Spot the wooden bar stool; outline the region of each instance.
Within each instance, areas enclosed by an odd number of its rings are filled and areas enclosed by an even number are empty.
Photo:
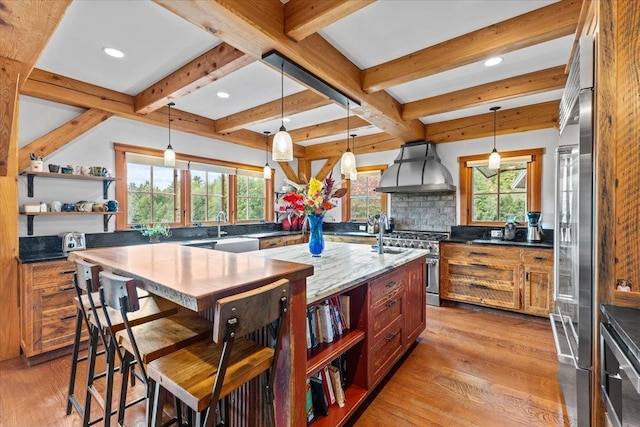
[[[100,266],[81,260],[76,260],[76,271],[74,275],[74,283],[77,296],[73,299],[77,310],[77,316],[72,355],[72,359],[68,392],[66,414],[69,415],[73,407],[84,418],[84,412],[83,408],[78,401],[75,395],[75,387],[77,368],[79,363],[88,360],[88,355],[81,356],[79,355],[83,331],[86,329],[90,336],[90,332],[89,313],[100,307],[98,292],[99,286],[99,278],[98,274],[101,270]],[[139,289],[138,294],[140,298],[145,298],[149,296],[148,292]],[[99,355],[104,354],[104,350],[97,353]],[[98,376],[106,375],[105,371]]]
[[[282,329],[290,303],[290,282],[283,279],[260,288],[221,299],[216,304],[214,319],[213,341],[197,343],[151,362],[147,365],[147,375],[155,383],[152,425],[161,426],[162,410],[167,390],[196,413],[195,425],[211,427],[216,423],[216,407],[220,399],[226,396],[235,389],[266,372],[265,399],[268,405],[266,424],[275,425],[273,385],[276,365],[283,338]],[[275,348],[265,346],[242,337],[267,325],[275,330]]]
[[[111,415],[116,414],[112,409],[114,374],[118,367],[116,356],[121,363],[123,357],[120,349],[111,334],[125,329],[123,320],[118,310],[106,307],[101,301],[97,304],[93,303],[92,310],[88,312],[88,316],[90,332],[88,358],[87,379],[84,408],[82,412],[83,418],[83,426],[90,426],[102,420],[105,427],[109,427]],[[136,312],[136,316],[129,319],[129,323],[133,325],[141,324],[172,315],[177,313],[177,305],[163,298],[151,296],[139,300],[140,309]],[[96,374],[95,370],[97,358],[100,354],[98,350],[99,345],[104,346],[106,359],[106,368],[104,372]],[[104,416],[94,420],[90,419],[91,406],[94,399],[104,411]],[[105,377],[104,398],[95,386],[96,381]],[[93,301],[91,294],[87,295],[88,300]],[[99,272],[98,276],[105,272]]]
[[[147,403],[147,420],[150,420],[148,398],[152,389],[145,368],[149,362],[199,341],[210,341],[213,327],[212,322],[194,313],[180,313],[135,325],[135,320],[144,300],[139,300],[137,294],[136,280],[106,272],[99,272],[101,286],[99,292],[104,316],[108,326],[111,337],[124,352],[121,367],[122,385],[118,410],[118,425],[124,425],[125,408],[143,401]],[[144,396],[131,402],[127,403],[128,376],[134,364],[138,366],[145,389]],[[113,319],[115,314],[122,322],[122,328],[114,327]],[[118,310],[117,314],[112,311]]]

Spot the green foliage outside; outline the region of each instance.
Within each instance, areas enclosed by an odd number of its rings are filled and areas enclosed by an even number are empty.
[[[175,174],[172,168],[132,164],[128,164],[128,197],[127,216],[129,224],[138,225],[143,224],[169,222],[178,222],[180,218],[179,174]]]
[[[218,212],[223,211],[228,212],[228,175],[220,173],[200,171],[191,171],[191,220],[194,222],[215,221]]]
[[[499,171],[491,171],[484,167],[473,167],[473,198],[472,215],[473,221],[484,222],[505,222],[508,214],[516,214],[516,221],[525,221],[527,208],[526,203],[527,190],[526,179],[526,164],[504,164]],[[483,171],[490,176],[484,176]]]
[[[246,176],[237,176],[237,221],[256,220],[265,219],[265,179]]]
[[[374,215],[380,213],[381,209],[381,199],[380,194],[372,191],[379,186],[380,175],[369,175],[359,174],[358,179],[351,182],[351,191],[350,195],[351,211],[351,219],[366,219],[370,215]]]

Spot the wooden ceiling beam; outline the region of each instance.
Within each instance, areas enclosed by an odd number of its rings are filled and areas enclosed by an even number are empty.
[[[222,43],[200,56],[141,92],[134,96],[134,109],[136,113],[147,114],[167,104],[191,93],[207,85],[252,63],[256,60],[226,43]]]
[[[40,157],[46,157],[96,126],[113,116],[111,113],[96,109],[90,109],[57,128],[21,147],[19,151],[18,170],[25,170],[30,164],[30,154],[33,153]]]
[[[316,180],[322,181],[331,173],[333,169],[340,160],[342,156],[332,156],[327,159],[321,168],[315,176]]]
[[[291,181],[296,183],[300,183],[303,182],[301,181],[296,173],[288,162],[278,162],[278,163],[285,175],[287,179]]]
[[[216,132],[230,132],[238,130],[251,125],[275,119],[281,117],[283,108],[281,98],[268,103],[257,106],[216,120]],[[325,97],[320,96],[316,92],[309,90],[304,90],[284,98],[284,115],[291,115],[332,104],[333,102]]]
[[[331,136],[344,135],[346,139],[347,122],[347,118],[321,123],[289,131],[288,131],[294,141],[299,142]],[[367,121],[356,116],[349,119],[349,134],[356,132],[360,129],[371,127],[371,124],[367,122]]]
[[[364,70],[362,86],[364,91],[370,93],[384,90],[388,88],[486,59],[492,56],[501,55],[520,49],[575,33],[583,0],[562,0],[550,5],[449,40],[440,43]]]
[[[555,67],[518,76],[469,88],[447,93],[424,99],[407,103],[403,106],[402,117],[406,119],[414,119],[480,105],[502,101],[519,97],[563,88],[566,82],[567,77],[564,73],[564,65]]]
[[[550,101],[544,103],[498,111],[496,119],[496,134],[501,135],[516,133],[548,128],[558,128],[558,121],[559,101]],[[444,143],[493,136],[493,112],[489,113],[426,125],[427,140],[437,143]]]
[[[59,0],[55,1],[45,0],[1,0],[0,5],[0,56],[21,63],[19,89],[29,76],[36,63],[62,19],[72,0]]]
[[[496,133],[501,135],[548,128],[558,128],[558,115],[559,101],[551,101],[534,105],[498,111]],[[493,136],[493,112],[469,117],[430,124],[426,126],[427,140],[437,143],[444,143]],[[366,154],[399,149],[404,142],[383,133],[355,138],[353,151],[355,155]],[[344,151],[344,141],[340,140],[327,143],[313,145],[306,148],[306,159],[311,160],[325,159],[334,156],[341,155]]]
[[[401,104],[384,91],[373,94],[365,93],[361,88],[361,70],[317,33],[313,34],[298,43],[284,33],[284,5],[278,0],[214,0],[206,2],[187,0],[179,2],[168,0],[153,0],[158,4],[191,23],[207,31],[215,30],[218,37],[233,46],[257,58],[274,49],[314,75],[338,89],[361,104],[361,108],[352,110],[356,114],[394,137],[407,141],[424,138],[424,125],[418,120],[402,120],[401,115]]]
[[[320,2],[311,2],[307,0],[290,0],[284,5],[285,23],[285,33],[294,40],[299,41],[329,25],[367,6],[376,0],[324,0]]]
[[[23,86],[21,94],[87,109],[99,109],[124,118],[157,126],[167,127],[168,121],[168,107],[163,107],[148,114],[135,114],[132,96],[96,86],[40,70],[34,69],[30,77]],[[215,121],[207,118],[173,108],[172,113],[172,129],[209,138],[253,148],[264,150],[264,138],[262,134],[246,130],[227,133],[215,133]],[[294,143],[294,156],[303,158],[306,148]]]

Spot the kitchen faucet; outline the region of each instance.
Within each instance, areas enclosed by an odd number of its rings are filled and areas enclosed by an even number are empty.
[[[218,238],[220,238],[222,234],[227,234],[227,232],[221,232],[220,226],[221,228],[221,222],[222,218],[224,218],[224,222],[227,222],[228,221],[227,216],[225,211],[219,211],[217,215],[217,222],[218,220],[217,230]]]
[[[387,214],[384,212],[380,212],[378,219],[378,239],[377,254],[384,254],[383,239],[383,235],[385,230],[389,228],[389,220]]]

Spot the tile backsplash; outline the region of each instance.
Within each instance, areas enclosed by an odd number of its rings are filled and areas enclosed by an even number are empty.
[[[450,231],[451,227],[456,224],[456,193],[394,193],[390,195],[391,197],[391,215],[394,219],[396,230],[444,231]]]

